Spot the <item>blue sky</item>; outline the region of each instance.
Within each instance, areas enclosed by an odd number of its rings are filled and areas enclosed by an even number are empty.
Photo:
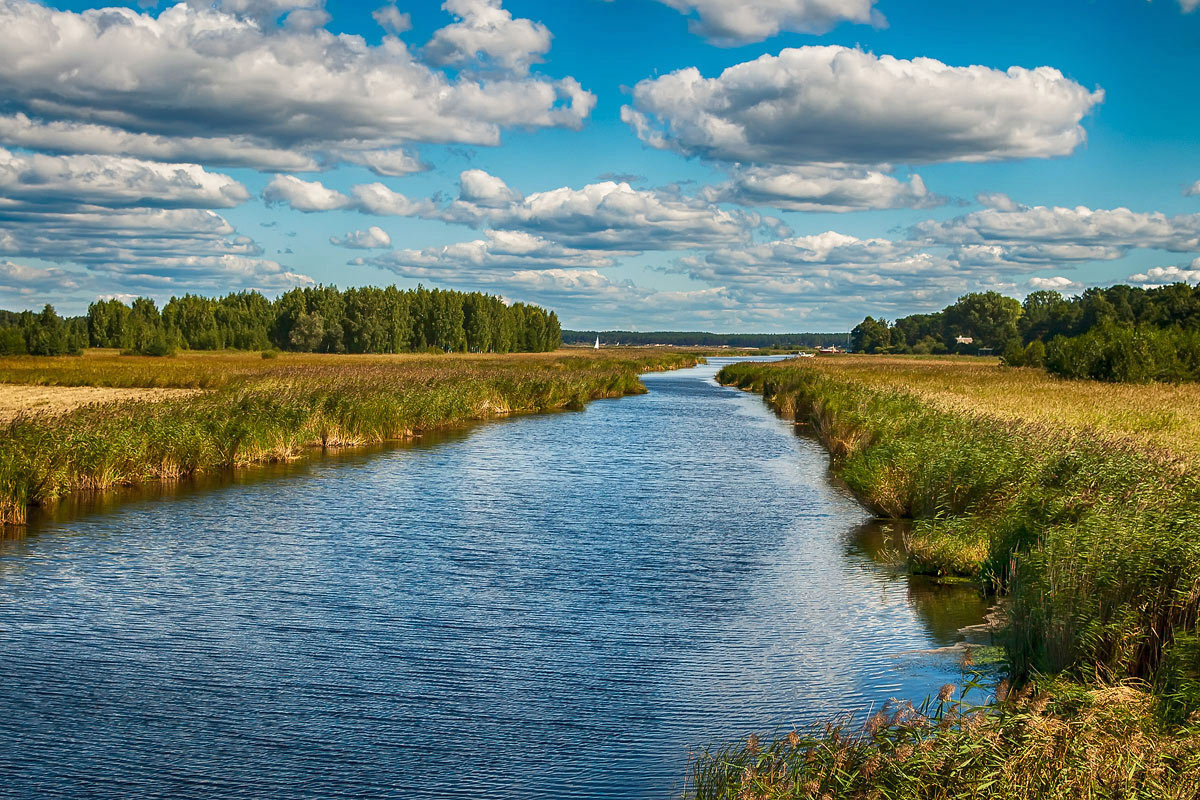
[[[890,318],[941,307],[962,293],[993,288],[1018,297],[1036,289],[1200,281],[1200,90],[1195,79],[1200,26],[1196,0],[1025,3],[876,0],[461,0],[359,4],[329,0],[236,0],[113,7],[0,0],[0,308],[55,306],[74,314],[101,296],[216,294],[252,288],[273,295],[297,285],[429,285],[486,291],[555,308],[568,327],[774,331],[846,329],[867,314]]]

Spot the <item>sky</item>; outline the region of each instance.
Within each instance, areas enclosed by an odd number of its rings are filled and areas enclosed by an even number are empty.
[[[352,3],[339,0],[197,0],[103,6],[0,0],[0,309],[54,307],[74,315],[101,297],[219,295],[253,288],[273,297],[297,285],[423,285],[490,293],[555,309],[567,328],[771,332],[846,330],[867,315],[889,318],[940,309],[966,292],[995,290],[1018,297],[1042,288],[1076,294],[1093,285],[1200,283],[1200,0],[974,0],[465,0]]]

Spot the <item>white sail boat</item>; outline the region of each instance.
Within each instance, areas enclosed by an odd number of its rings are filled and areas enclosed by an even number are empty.
[[[594,347],[595,351],[600,349],[600,340],[599,336],[597,336]]]

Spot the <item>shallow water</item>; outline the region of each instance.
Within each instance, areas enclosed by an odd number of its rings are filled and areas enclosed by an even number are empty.
[[[955,643],[959,626],[978,621],[983,607],[971,592],[935,589],[880,568],[871,559],[877,538],[861,508],[829,479],[825,452],[768,411],[759,397],[719,387],[711,379],[721,360],[706,367],[645,376],[649,395],[593,403],[583,412],[512,418],[408,446],[313,461],[62,509],[35,522],[24,537],[0,543],[0,775],[1,797],[242,798],[664,798],[679,794],[690,749],[827,717],[838,710],[864,711],[891,697],[922,697],[958,676],[954,654],[917,652]]]

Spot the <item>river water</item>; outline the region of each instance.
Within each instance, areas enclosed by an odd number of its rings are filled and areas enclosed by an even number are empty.
[[[681,790],[689,751],[756,732],[790,729],[844,710],[863,712],[893,696],[920,698],[959,676],[955,655],[928,651],[950,645],[983,611],[973,593],[929,587],[876,565],[869,555],[878,538],[865,513],[828,475],[826,453],[769,412],[759,397],[715,385],[718,358],[706,367],[645,376],[648,395],[592,403],[582,412],[511,418],[408,446],[318,460],[60,509],[0,547],[0,797],[227,798],[672,798]]]

